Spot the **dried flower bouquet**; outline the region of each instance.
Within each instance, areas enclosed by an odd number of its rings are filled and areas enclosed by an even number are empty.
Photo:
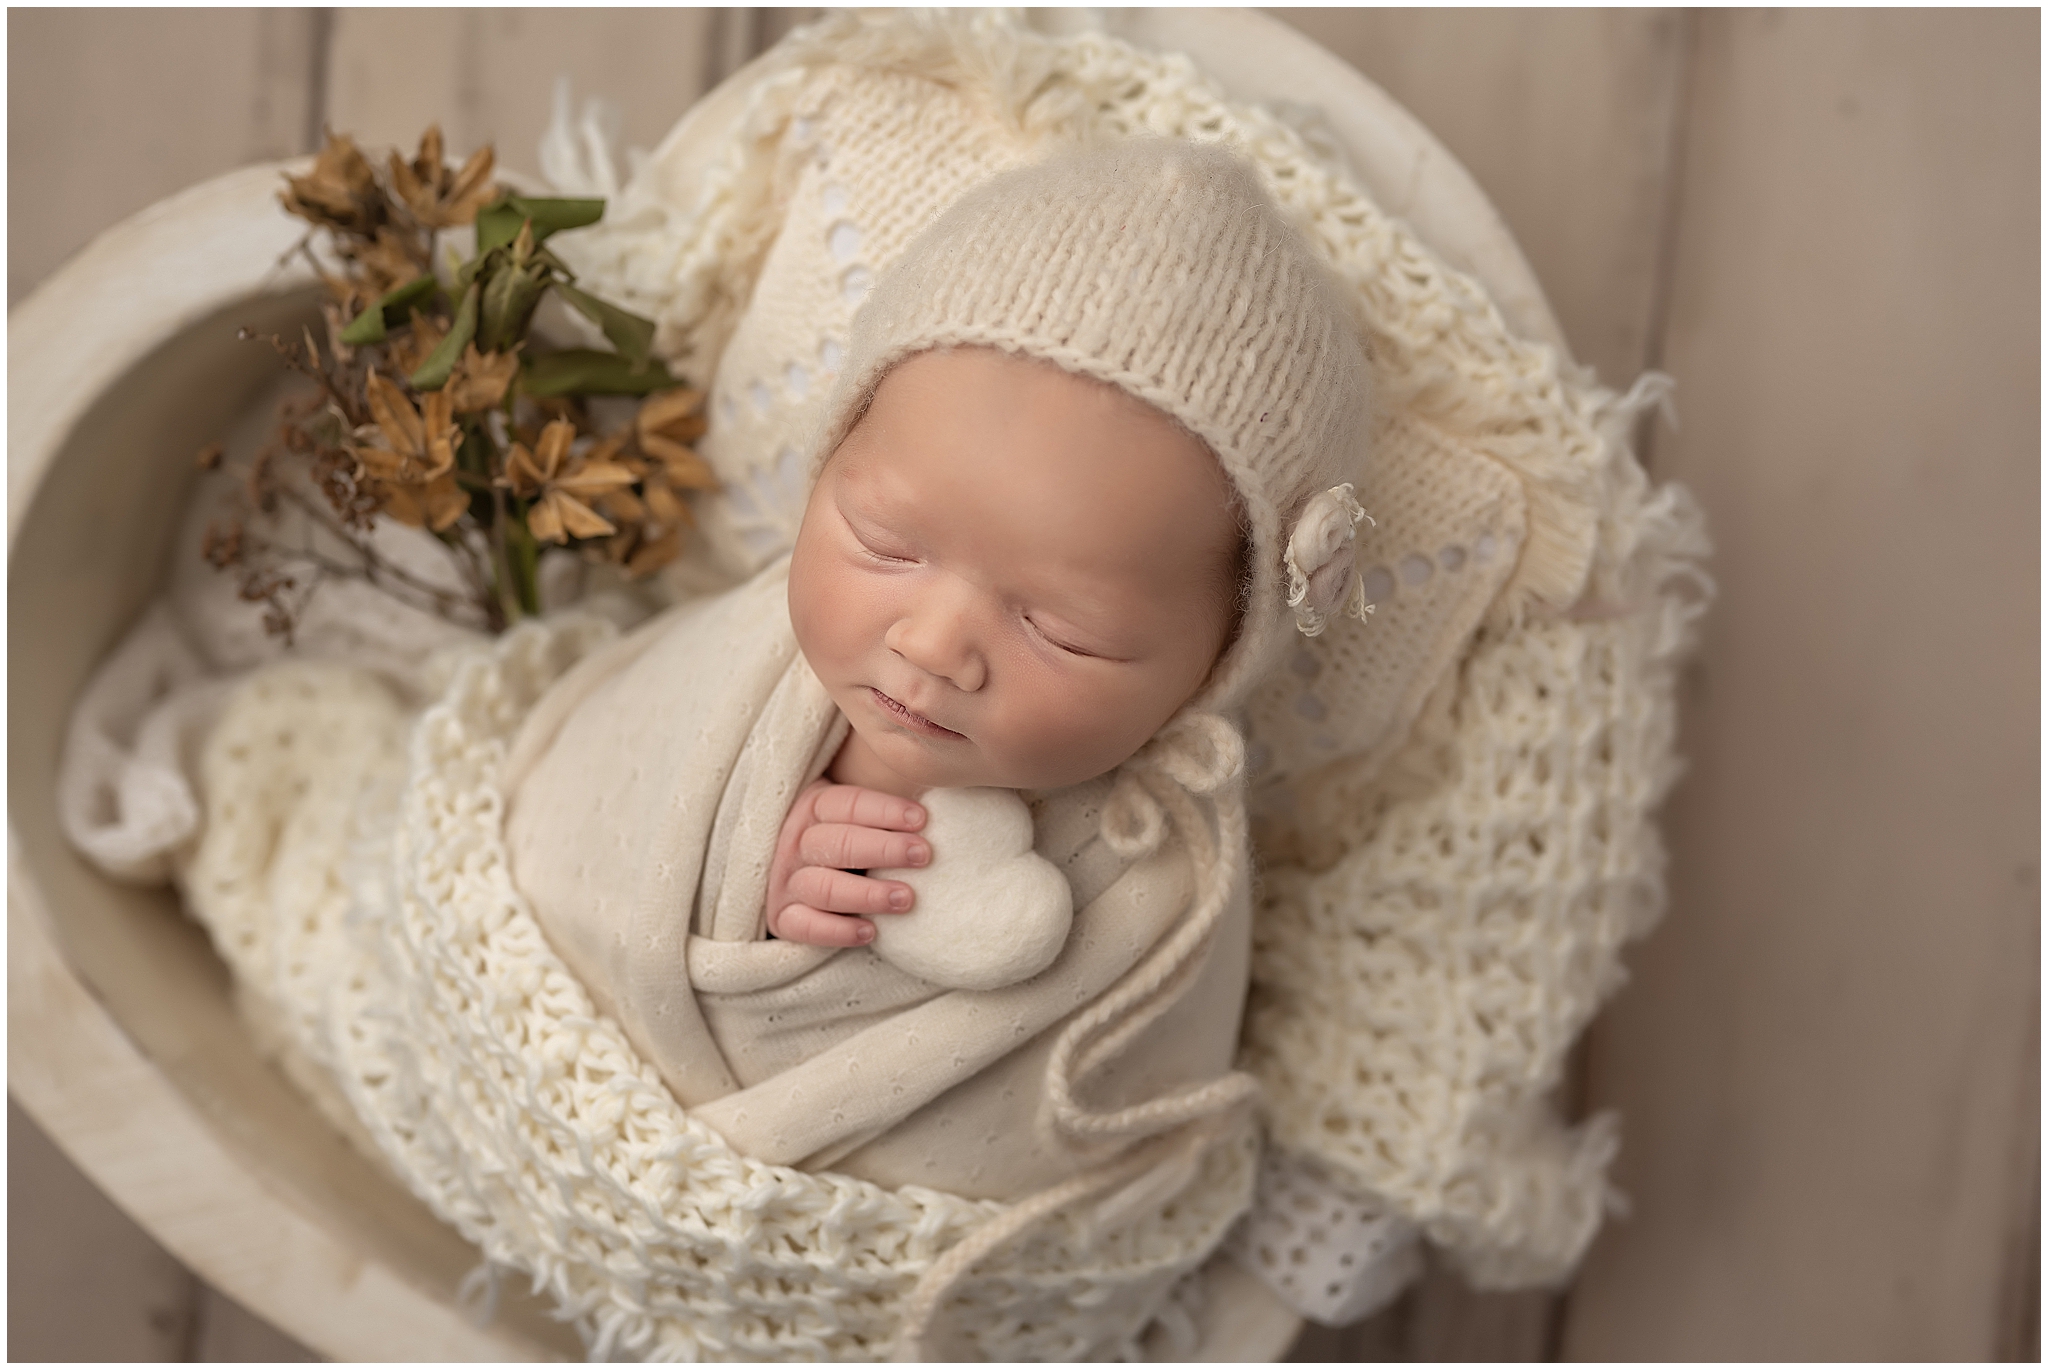
[[[331,134],[307,176],[289,176],[280,203],[313,226],[298,247],[325,283],[325,349],[306,328],[298,341],[266,335],[287,365],[315,382],[313,393],[281,406],[278,432],[247,467],[227,519],[210,527],[202,550],[209,563],[239,575],[241,597],[266,604],[265,627],[285,638],[322,580],[355,578],[454,622],[496,631],[539,610],[538,560],[545,545],[564,545],[642,578],[675,558],[693,521],[686,494],[714,485],[710,469],[688,445],[704,431],[700,393],[683,386],[652,353],[654,324],[577,288],[571,270],[543,245],[550,236],[598,221],[603,200],[528,198],[497,186],[489,146],[455,169],[444,163],[440,130],[429,127],[410,161],[394,150],[382,175],[348,136]],[[385,516],[432,533],[453,557],[464,593],[411,573],[378,552],[370,533]],[[549,291],[599,330],[611,348],[544,348],[530,332],[536,310]],[[607,431],[589,400],[602,395],[638,399],[630,418]],[[279,532],[278,515],[289,506],[328,537],[294,544]],[[474,224],[474,252],[437,263],[443,230]],[[215,443],[199,455],[203,467],[219,466],[224,448]]]

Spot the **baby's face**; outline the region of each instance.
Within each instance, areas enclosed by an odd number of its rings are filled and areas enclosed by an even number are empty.
[[[873,756],[910,787],[1055,788],[1104,774],[1136,752],[1203,683],[1229,632],[1239,536],[1226,477],[1203,446],[1163,415],[1123,393],[1044,364],[978,348],[922,354],[898,366],[881,382],[869,411],[829,459],[811,496],[790,567],[789,605],[799,648]]]

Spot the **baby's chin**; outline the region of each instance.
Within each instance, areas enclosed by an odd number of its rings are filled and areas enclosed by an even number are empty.
[[[915,789],[993,787],[1015,788],[1003,767],[994,766],[968,742],[929,743],[886,730],[857,728],[870,750],[907,786]]]
[[[907,785],[918,789],[990,787],[1023,790],[1050,791],[1087,781],[1114,769],[1113,765],[1085,771],[1085,765],[1051,766],[1041,757],[1019,762],[991,756],[975,746],[971,739],[961,743],[928,743],[899,734],[859,729],[872,750]]]

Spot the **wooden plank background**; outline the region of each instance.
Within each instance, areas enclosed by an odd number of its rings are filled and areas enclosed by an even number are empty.
[[[1275,11],[1407,104],[1475,174],[1526,251],[1579,357],[1615,385],[1654,365],[1676,375],[1683,428],[1649,436],[1648,464],[1699,494],[1713,523],[1722,593],[1685,697],[1684,746],[1693,768],[1669,808],[1673,902],[1664,928],[1632,956],[1635,979],[1591,1033],[1574,1107],[1620,1107],[1627,1123],[1617,1178],[1634,1200],[1564,1295],[1474,1296],[1443,1273],[1363,1327],[1306,1334],[1300,1359],[2038,1358],[2039,678],[2039,15],[2030,11],[1313,11]],[[162,196],[234,166],[313,148],[323,122],[374,142],[409,140],[436,118],[457,148],[494,139],[509,166],[531,170],[558,74],[618,105],[627,142],[648,147],[703,90],[810,11],[806,10],[9,11],[9,295],[13,303],[101,229]],[[292,1359],[304,1352],[197,1281],[99,1196],[19,1111],[9,1107],[9,1354],[24,1359]]]

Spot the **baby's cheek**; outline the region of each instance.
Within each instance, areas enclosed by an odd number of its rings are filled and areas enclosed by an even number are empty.
[[[1117,701],[1070,687],[1044,689],[1012,716],[1005,731],[1007,757],[1032,787],[1078,783],[1115,768],[1142,744],[1144,737],[1131,741],[1132,725]]]
[[[852,628],[850,611],[827,566],[816,560],[792,564],[789,605],[792,628],[799,647],[815,672],[828,681],[845,665]]]

